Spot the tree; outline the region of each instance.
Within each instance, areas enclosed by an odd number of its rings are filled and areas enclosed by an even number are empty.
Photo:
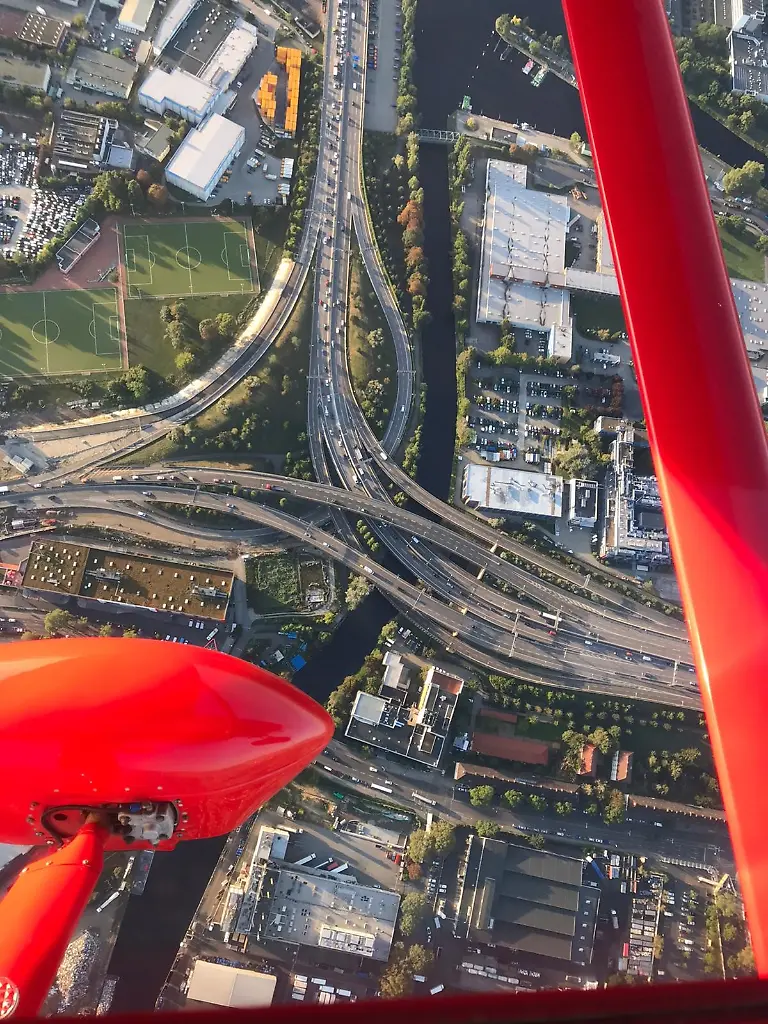
[[[494,788],[489,785],[483,785],[470,789],[469,796],[471,805],[475,807],[485,806],[489,806],[493,801],[495,794]]]
[[[123,630],[123,638],[130,639],[134,639],[139,637],[139,634],[135,628],[128,627]]]
[[[400,906],[399,927],[402,934],[408,936],[414,933],[425,914],[427,905],[426,899],[422,894],[416,893],[410,893],[403,898]]]
[[[421,866],[415,861],[410,861],[407,866],[406,872],[410,881],[414,881],[418,880],[422,874]]]
[[[141,169],[137,171],[135,179],[143,191],[147,191],[153,183],[152,177],[146,169]]]
[[[199,333],[202,340],[206,342],[210,342],[213,341],[219,337],[219,330],[216,321],[212,319],[202,319],[199,324]]]
[[[36,633],[29,631],[25,631],[20,635],[20,640],[24,641],[35,640],[40,638]]]
[[[351,610],[355,609],[371,592],[371,585],[362,576],[354,575],[347,588],[345,596],[347,607]]]
[[[475,118],[470,116],[466,120],[465,124],[468,131],[475,131],[477,128],[477,121]]]
[[[500,830],[500,826],[496,822],[485,820],[481,820],[476,823],[475,828],[478,836],[490,839],[496,836]]]
[[[583,142],[582,138],[578,132],[574,131],[571,135],[569,139],[570,146],[573,151],[578,152],[581,148]]]
[[[432,841],[432,846],[436,853],[443,854],[449,852],[453,847],[455,843],[454,826],[444,820],[433,821],[429,836]]]
[[[194,368],[196,360],[194,354],[187,350],[177,352],[174,360],[176,368],[181,375],[186,376],[192,372]]]
[[[545,839],[543,835],[536,833],[527,835],[527,841],[530,846],[535,849],[543,849],[545,843]]]
[[[395,963],[389,966],[382,976],[379,987],[379,994],[384,998],[397,998],[402,997],[410,993],[413,987],[412,977],[405,965]]]
[[[63,609],[55,609],[46,614],[44,621],[44,628],[46,636],[53,636],[71,630],[74,625],[74,615]]]
[[[754,246],[757,250],[759,252],[765,253],[768,249],[768,235],[763,234],[758,237],[755,241]]]
[[[148,398],[150,391],[150,380],[148,371],[145,366],[137,365],[129,369],[124,376],[124,383],[125,387],[132,397],[139,403],[143,402]]]
[[[658,934],[654,936],[653,943],[654,958],[659,959],[662,957],[664,948],[664,940],[662,935]]]
[[[115,636],[115,631],[111,624],[105,623],[100,627],[98,632],[100,637],[104,637],[107,638]]]
[[[85,25],[86,21],[85,16],[81,14],[77,14],[72,20],[71,24],[73,29],[79,31],[83,29]]]
[[[515,808],[522,802],[523,798],[522,792],[510,789],[503,794],[503,799],[510,808]]]
[[[754,956],[751,947],[748,945],[738,953],[733,955],[728,958],[728,968],[735,973],[744,974],[753,974],[755,970]]]
[[[431,850],[431,843],[428,838],[427,833],[422,829],[418,829],[411,833],[408,840],[408,845],[407,849],[408,855],[412,860],[420,864],[424,861]]]
[[[419,974],[424,974],[432,964],[434,959],[432,951],[419,944],[416,944],[409,947],[406,954],[406,961],[412,973]]]
[[[216,325],[221,336],[228,338],[232,338],[234,336],[237,326],[236,318],[231,313],[219,313],[215,319]]]
[[[154,183],[149,188],[147,192],[147,197],[157,208],[162,209],[167,205],[169,198],[168,188],[162,184]]]
[[[537,56],[541,51],[541,45],[537,40],[533,40],[529,43],[528,48],[531,56]]]
[[[623,822],[625,815],[625,799],[620,790],[614,788],[609,791],[603,810],[603,820],[607,823],[614,823]]]
[[[749,160],[741,168],[732,168],[724,174],[722,182],[725,193],[729,195],[755,195],[762,184],[765,168],[763,164],[753,160]]]

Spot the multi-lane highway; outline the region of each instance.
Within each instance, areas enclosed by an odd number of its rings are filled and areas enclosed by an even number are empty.
[[[438,576],[429,592],[403,579],[371,559],[370,554],[321,529],[316,524],[267,507],[230,491],[240,489],[230,477],[224,494],[201,489],[202,477],[213,473],[200,469],[190,472],[161,473],[139,472],[113,482],[98,478],[58,489],[54,494],[33,492],[13,499],[20,509],[42,513],[51,503],[81,514],[105,509],[133,520],[135,532],[142,534],[155,525],[174,530],[182,539],[185,533],[214,538],[229,546],[234,539],[248,539],[254,531],[206,530],[191,524],[181,523],[156,507],[158,501],[195,505],[231,513],[273,528],[358,572],[406,608],[427,617],[447,647],[496,672],[511,672],[532,682],[652,700],[683,707],[699,707],[698,692],[689,666],[667,652],[667,644],[678,642],[651,632],[642,634],[643,648],[628,648],[628,643],[639,638],[626,633],[619,619],[600,620],[601,632],[593,631],[575,616],[556,628],[536,609],[519,603],[515,616],[474,603],[470,608],[453,602],[453,581]],[[445,528],[419,520],[421,532]],[[422,546],[411,537],[411,545],[417,557]]]
[[[394,462],[393,454],[403,437],[413,409],[413,364],[410,340],[380,262],[364,203],[360,161],[365,102],[365,71],[368,27],[367,12],[360,0],[329,0],[323,101],[317,169],[299,257],[263,330],[245,354],[184,407],[152,418],[143,444],[194,415],[228,391],[266,350],[281,329],[312,266],[314,294],[307,411],[309,446],[317,483],[251,473],[235,473],[231,482],[254,490],[275,488],[329,509],[336,537],[323,531],[317,514],[304,521],[237,498],[226,502],[219,496],[194,491],[195,503],[215,508],[227,503],[242,516],[319,548],[365,576],[442,645],[486,667],[554,685],[585,687],[685,706],[699,706],[684,626],[601,584],[589,573],[537,552],[495,531],[479,516],[446,504],[421,488]],[[392,416],[381,442],[374,436],[355,399],[348,367],[346,338],[351,230],[356,230],[367,270],[390,325],[397,363],[398,392]],[[96,470],[113,456],[82,460],[77,474],[89,482],[57,491],[72,508],[97,509],[129,497],[136,520],[151,520],[183,535],[184,527],[153,509],[145,494],[128,495]],[[361,546],[342,509],[365,518],[405,572],[405,580],[378,564]],[[385,486],[390,481],[435,517],[428,519],[394,505]],[[28,484],[14,488],[13,499],[39,509],[49,501]],[[60,471],[37,476],[34,486],[48,489],[63,477]],[[197,483],[215,483],[214,470],[194,468]],[[142,443],[129,437],[118,443],[116,455]],[[169,499],[189,501],[189,493],[176,486]],[[158,470],[154,469],[131,474],[137,483]]]

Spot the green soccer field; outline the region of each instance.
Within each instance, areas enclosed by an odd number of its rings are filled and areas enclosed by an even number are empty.
[[[153,297],[179,297],[201,294],[224,294],[259,291],[258,270],[245,223],[237,220],[211,220],[202,221],[130,222],[123,226],[122,259],[125,270],[126,299]]]
[[[110,288],[95,290],[69,290],[38,292],[20,292],[0,294],[0,376],[21,377],[122,369],[121,330],[115,289]]]

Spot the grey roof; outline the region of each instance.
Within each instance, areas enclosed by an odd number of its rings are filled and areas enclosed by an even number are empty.
[[[595,892],[582,886],[582,861],[511,844],[498,840],[485,840],[472,836],[458,917],[466,923],[469,937],[540,955],[585,963],[590,961],[598,897]]]

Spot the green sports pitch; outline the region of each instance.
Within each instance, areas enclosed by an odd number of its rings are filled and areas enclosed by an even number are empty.
[[[259,291],[258,271],[246,224],[237,220],[210,219],[202,221],[178,221],[151,222],[131,221],[123,226],[122,255],[126,299],[149,297],[178,297],[207,294],[226,294]]]
[[[0,294],[0,375],[13,378],[122,369],[121,328],[117,305],[117,295],[113,287],[96,290],[70,290],[35,292],[26,291]]]

